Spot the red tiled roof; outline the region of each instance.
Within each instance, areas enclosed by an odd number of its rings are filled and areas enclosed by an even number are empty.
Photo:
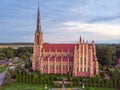
[[[49,51],[50,48],[52,53],[54,51],[57,49],[57,52],[61,52],[63,48],[63,52],[67,52],[69,48],[70,53],[71,52],[75,51],[74,50],[75,45],[79,45],[77,44],[43,44],[43,49],[45,49],[45,51]]]

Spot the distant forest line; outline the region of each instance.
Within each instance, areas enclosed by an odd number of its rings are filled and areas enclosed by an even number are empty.
[[[8,43],[0,43],[0,45],[34,45],[34,43],[32,42],[12,42]],[[120,43],[116,44],[118,43],[94,43],[97,45],[120,45]],[[65,44],[67,44],[66,42]],[[47,42],[46,41],[46,43],[47,43]],[[48,42],[48,44],[49,44],[49,43]]]

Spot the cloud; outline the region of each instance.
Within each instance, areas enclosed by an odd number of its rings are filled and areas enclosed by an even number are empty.
[[[80,34],[81,35],[82,35],[85,40],[90,40],[88,41],[95,40],[97,42],[103,42],[107,41],[105,42],[109,41],[109,43],[113,43],[111,42],[115,41],[113,42],[118,41],[120,40],[119,38],[120,36],[120,26],[118,25],[106,24],[90,23],[92,24],[88,23],[74,22],[70,21],[72,22],[64,22],[62,25],[58,26],[57,25],[57,30],[56,32],[54,27],[51,32],[48,33],[50,34],[46,34],[44,35],[45,37],[45,41],[50,42],[55,42],[53,43],[58,42],[78,42]],[[50,37],[51,38],[46,38],[46,37]]]
[[[120,15],[115,15],[117,16],[106,16],[96,17],[92,19],[87,21],[87,22],[91,23],[100,22],[108,22],[108,23],[114,20],[119,20],[120,19]]]
[[[41,18],[42,30],[44,34],[44,38],[46,42],[55,42],[53,43],[60,42],[77,42],[79,38],[80,34],[81,35],[86,39],[91,41],[92,39],[98,42],[112,42],[114,41],[119,42],[120,32],[119,33],[120,17],[120,11],[119,7],[120,5],[120,1],[118,0],[74,0],[45,0],[17,0],[11,0],[13,1],[7,0],[5,0],[0,3],[0,9],[2,13],[0,13],[0,28],[1,34],[0,32],[0,37],[2,40],[0,42],[11,41],[29,41],[33,42],[33,38],[34,32],[36,28],[36,24],[37,8],[38,2],[40,2]]]
[[[90,33],[99,34],[109,36],[113,37],[112,36],[116,37],[120,36],[120,26],[118,25],[103,24],[91,24],[87,23],[75,22],[66,22],[62,24],[66,26],[65,28],[64,26],[64,29],[74,31],[74,30],[87,32]]]

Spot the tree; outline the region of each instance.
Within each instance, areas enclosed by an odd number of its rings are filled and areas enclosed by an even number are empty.
[[[113,87],[116,88],[117,86],[117,80],[116,76],[113,80]]]
[[[6,85],[10,83],[11,81],[11,76],[9,72],[6,72],[5,76],[3,80],[3,85]]]
[[[120,80],[118,80],[118,83],[117,88],[120,89]]]
[[[19,82],[20,82],[20,74],[18,73],[16,73],[16,81]]]
[[[19,57],[25,60],[28,60],[30,56],[33,52],[33,48],[31,47],[21,47],[17,49],[15,49],[8,47],[9,48],[4,48],[0,49],[0,59],[8,58],[12,58],[13,59],[15,57]]]
[[[23,81],[22,79],[23,83],[26,83],[26,75],[27,74],[23,73],[22,74],[23,79],[22,77]]]
[[[32,53],[33,53],[33,48],[31,47],[21,47],[17,49],[16,52],[16,56],[21,57],[27,52]]]
[[[101,87],[102,87],[106,86],[104,84],[104,79],[102,79],[101,83]]]
[[[109,81],[107,80],[105,80],[105,87],[108,88],[109,86]]]
[[[24,74],[20,73],[20,83],[23,83],[23,75]]]
[[[93,78],[93,85],[95,88],[97,83],[96,82],[96,78]]]
[[[47,84],[48,84],[52,83],[50,82],[50,78],[51,77],[47,76]]]
[[[9,48],[4,48],[0,49],[0,53],[4,53],[7,59],[8,58],[14,58],[15,56],[14,51],[16,51],[12,48],[8,47]]]
[[[3,53],[0,53],[0,60],[4,60],[6,57],[7,56]]]
[[[113,66],[117,64],[117,61],[118,59],[115,53],[112,55],[112,64]]]
[[[97,52],[98,62],[102,65],[107,66],[111,66],[113,62],[112,58],[113,54],[115,51],[115,47],[114,47],[110,45],[104,45],[100,46],[101,45],[97,46]]]
[[[78,87],[79,85],[79,83],[80,81],[78,77],[76,81],[78,82],[76,82]]]
[[[73,86],[76,86],[76,77],[73,77]]]
[[[120,58],[120,49],[119,47],[116,51],[116,54],[117,58]]]
[[[110,82],[110,88],[113,88],[113,79],[111,79]]]
[[[30,57],[30,53],[29,52],[25,52],[22,56],[21,58],[26,61],[28,61]]]
[[[97,83],[96,81],[97,87],[100,87],[100,79],[101,81],[100,77],[97,77],[96,79]]]
[[[3,48],[3,52],[5,53],[7,58],[14,58],[15,57],[14,50],[14,49],[9,47],[7,48]]]
[[[16,72],[12,69],[8,69],[8,71],[10,74],[12,79],[15,79],[16,77]]]
[[[32,84],[32,76],[30,72],[29,77],[29,83]]]

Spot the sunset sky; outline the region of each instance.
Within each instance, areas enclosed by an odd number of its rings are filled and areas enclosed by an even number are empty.
[[[0,3],[0,43],[7,42],[33,42],[34,40],[34,35],[36,28],[37,10],[38,6],[38,2],[39,2],[41,18],[41,23],[44,39],[45,42],[56,43],[76,43],[79,41],[79,37],[81,36],[85,39],[83,40],[88,40],[90,43],[93,39],[97,43],[120,43],[120,0],[2,0]]]

